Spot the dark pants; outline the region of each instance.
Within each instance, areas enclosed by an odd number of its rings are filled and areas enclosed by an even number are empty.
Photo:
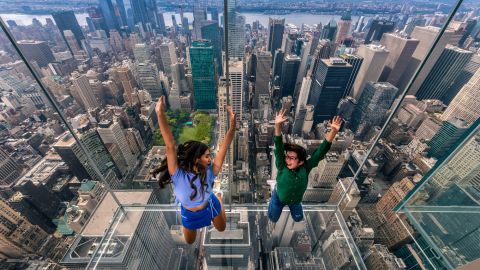
[[[275,189],[274,188],[271,198],[268,209],[268,215],[269,219],[273,222],[277,222],[280,217],[281,214],[283,209],[286,204],[283,204],[278,197],[278,196]],[[288,205],[292,217],[295,222],[300,222],[303,218],[303,208],[301,203],[297,203],[289,205]]]

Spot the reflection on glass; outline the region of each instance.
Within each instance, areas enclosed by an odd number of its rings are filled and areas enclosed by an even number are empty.
[[[372,269],[452,269],[478,259],[478,174],[475,136],[458,145],[473,130],[480,115],[479,99],[480,70],[478,13],[473,2],[440,4],[371,2],[324,4],[315,2],[230,0],[201,3],[142,0],[77,1],[74,6],[67,2],[35,1],[20,5],[15,1],[4,1],[1,16],[15,40],[13,45],[3,32],[0,37],[0,223],[4,229],[0,230],[1,269],[36,267],[140,268],[144,269],[235,266],[249,268],[315,268],[326,269],[366,267]],[[225,106],[231,104],[238,116],[237,131],[225,165],[214,186],[223,190],[227,203],[232,203],[227,234],[205,229],[194,247],[185,246],[173,204],[175,200],[171,186],[161,189],[151,174],[165,157],[165,145],[154,110],[158,97],[167,95],[169,124],[176,141],[204,140],[215,154],[229,126]],[[345,121],[327,154],[311,172],[303,199],[306,220],[294,224],[286,211],[276,224],[268,223],[264,207],[240,209],[250,203],[268,204],[278,174],[273,153],[274,118],[280,108],[286,109],[288,121],[281,127],[286,141],[303,146],[311,156],[330,131],[328,120],[339,114]],[[43,85],[38,85],[26,64],[30,65]],[[153,209],[148,204],[171,204]],[[22,62],[17,46],[28,62]],[[141,204],[130,208],[119,204]]]

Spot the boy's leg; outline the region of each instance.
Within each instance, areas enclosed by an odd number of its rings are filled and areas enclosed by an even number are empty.
[[[303,218],[303,208],[301,203],[295,203],[297,204],[293,204],[289,205],[290,212],[292,217],[295,222],[298,222],[302,220]]]
[[[272,194],[268,209],[268,215],[269,219],[273,222],[277,222],[281,215],[284,204],[280,202],[280,201],[277,194],[275,188],[272,192]]]

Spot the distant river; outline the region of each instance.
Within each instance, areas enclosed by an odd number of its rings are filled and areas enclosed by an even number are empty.
[[[292,13],[284,15],[271,15],[260,13],[240,13],[246,18],[246,22],[250,24],[257,19],[264,26],[268,25],[269,17],[276,18],[286,18],[286,23],[290,23],[300,27],[302,23],[311,25],[320,23],[325,24],[333,18],[338,21],[341,17],[337,15],[314,14],[304,13]],[[0,14],[1,18],[4,20],[15,20],[20,25],[27,25],[31,24],[33,18],[37,18],[40,22],[45,23],[45,18],[53,18],[49,15],[38,15],[16,14]],[[166,25],[172,25],[172,20],[171,15],[175,14],[177,23],[181,24],[180,16],[178,13],[170,12],[165,12],[164,17]],[[77,13],[76,16],[80,25],[87,25],[86,22],[87,13]],[[193,13],[184,13],[189,20],[190,25],[193,21]],[[352,25],[358,20],[358,16],[352,16]],[[210,19],[210,14],[208,14],[208,18]]]

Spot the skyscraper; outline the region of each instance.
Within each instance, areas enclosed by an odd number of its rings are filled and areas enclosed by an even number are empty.
[[[353,86],[352,97],[358,100],[360,98],[362,90],[364,89],[365,85],[368,81],[377,82],[385,65],[386,60],[388,56],[389,52],[385,47],[376,45],[372,45],[361,45],[358,50],[357,54],[364,59],[357,76],[357,78]]]
[[[46,67],[50,63],[55,61],[53,54],[49,47],[45,41],[23,40],[17,42],[25,56],[29,61],[34,61],[41,67]]]
[[[444,97],[450,86],[465,66],[470,60],[473,54],[473,52],[461,49],[451,45],[447,45],[446,47],[419,88],[415,95],[418,100],[429,99],[436,99],[440,100]]]
[[[136,92],[135,88],[137,87],[137,83],[130,69],[126,66],[122,66],[115,69],[117,78],[118,78],[119,82],[118,82],[122,87],[124,91],[123,96],[124,94],[124,100],[131,105],[139,103],[138,95]]]
[[[269,90],[270,72],[272,60],[272,54],[268,51],[262,51],[257,53],[257,61],[255,79],[255,92],[253,100],[253,108],[259,108],[259,101],[260,95],[269,95]]]
[[[440,118],[444,121],[453,118],[457,118],[465,120],[469,124],[471,124],[477,120],[480,116],[480,96],[478,93],[478,89],[480,89],[480,69],[478,69],[470,80],[462,88],[455,97]]]
[[[143,63],[136,63],[135,67],[136,67],[135,73],[139,83],[142,87],[144,89],[148,91],[152,98],[152,100],[156,100],[161,96],[166,94],[166,89],[162,86],[161,81],[158,70],[155,64],[148,62]]]
[[[159,46],[160,54],[163,65],[163,69],[168,76],[171,76],[171,66],[172,64],[176,64],[178,62],[174,43],[171,41],[165,41]]]
[[[64,34],[65,29],[66,30],[71,30],[75,38],[78,46],[81,47],[81,40],[85,39],[85,38],[73,11],[60,11],[52,14],[52,16],[62,36],[65,40],[66,41]]]
[[[11,208],[9,204],[5,200],[0,198],[0,217],[2,228],[0,231],[0,248],[4,257],[14,259],[20,259],[30,254],[39,254],[43,244],[47,240],[48,234],[38,226],[31,223],[18,212]]]
[[[244,58],[245,36],[245,17],[241,15],[237,11],[236,4],[236,0],[228,0],[227,13],[228,11],[228,23],[227,21],[229,31],[229,35],[227,47],[229,56],[232,60],[235,58]]]
[[[22,167],[12,158],[10,156],[7,152],[0,148],[0,185],[8,185],[16,181],[21,175],[22,171]]]
[[[281,47],[284,30],[285,19],[275,19],[269,18],[269,34],[267,50],[270,51],[271,55],[275,55],[275,51]]]
[[[87,179],[99,181],[101,179],[94,169],[88,161],[87,154],[80,147],[71,134],[66,133],[52,146],[76,177],[80,180]],[[103,176],[106,177],[111,170],[118,172],[116,166],[107,150],[103,144],[100,138],[95,130],[90,130],[79,135],[80,140],[84,145],[89,153],[95,153],[95,155],[91,155],[93,161]]]
[[[292,96],[294,95],[295,85],[299,67],[301,61],[300,57],[293,54],[290,54],[285,57],[283,61],[281,74],[280,76],[281,80],[280,85],[281,97]]]
[[[137,43],[139,44],[134,44],[133,51],[135,59],[137,62],[144,63],[148,61],[150,61],[150,48],[144,43]]]
[[[94,92],[89,83],[89,79],[83,74],[77,72],[73,72],[71,78],[72,84],[76,94],[77,95],[73,95],[80,98],[79,102],[81,102],[86,110],[93,109],[99,107],[99,103],[94,93]]]
[[[158,30],[164,35],[166,35],[166,28],[164,16],[162,12],[159,12],[158,15]]]
[[[156,22],[157,10],[155,1],[149,0],[130,0],[133,11],[133,18],[134,24],[141,23],[144,29],[149,29],[148,25],[154,28],[156,27]]]
[[[333,19],[329,21],[329,23],[324,26],[322,30],[321,39],[327,39],[331,41],[331,42],[335,42],[335,40],[337,29],[337,24],[335,20]]]
[[[103,14],[108,29],[112,29],[119,30],[120,25],[117,19],[116,13],[113,5],[111,0],[100,0],[99,2],[100,8]]]
[[[210,41],[206,40],[199,40],[197,41],[193,41],[189,51],[190,53],[190,57],[192,73],[194,100],[194,105],[196,109],[216,109],[216,77],[214,65],[213,48]]]
[[[385,46],[386,49],[389,50],[389,54],[386,60],[385,65],[378,81],[384,82],[388,82],[398,87],[399,81],[402,75],[407,68],[413,53],[419,44],[419,40],[410,38],[407,38],[397,34],[385,33],[380,41],[381,45]]]
[[[98,123],[97,131],[104,144],[108,147],[109,144],[114,144],[118,147],[123,158],[128,167],[128,171],[133,170],[135,166],[137,161],[135,157],[132,153],[129,147],[123,130],[119,122],[110,120],[105,120]]]
[[[365,38],[365,44],[369,44],[373,41],[377,41],[381,40],[383,34],[394,30],[395,24],[394,22],[383,19],[381,20],[374,19],[376,20],[373,20],[368,33],[367,34]]]
[[[320,59],[312,78],[312,84],[307,104],[311,104],[315,106],[314,121],[314,125],[323,121],[331,119],[335,114],[338,103],[346,95],[345,90],[353,68],[350,64],[339,58],[332,58],[328,59]]]
[[[398,88],[387,82],[380,82],[374,83],[369,81],[366,85],[364,90],[363,90],[353,114],[351,124],[352,130],[357,138],[361,139],[375,126],[381,126],[386,113],[392,105],[398,91]]]
[[[431,47],[436,36],[441,28],[430,26],[421,27],[416,26],[411,34],[411,38],[419,40],[418,45],[414,52],[406,70],[401,77],[399,87],[400,91],[404,91],[409,81],[413,76],[416,70],[427,54]],[[442,35],[439,41],[434,48],[429,58],[419,73],[416,79],[411,86],[408,94],[415,95],[436,62],[442,53],[447,44],[453,40],[458,36],[451,30],[447,29]]]
[[[338,24],[338,28],[335,39],[337,43],[341,44],[348,36],[350,31],[351,23],[351,16],[350,12],[348,12],[343,15],[342,16]]]
[[[209,21],[205,20],[201,25],[201,33],[202,39],[206,40],[210,40],[214,51],[214,57],[217,73],[220,77],[223,73],[222,48],[222,38],[221,31],[218,25],[218,21]]]
[[[445,105],[449,105],[451,102],[457,95],[461,89],[465,86],[473,76],[480,68],[480,54],[474,54],[470,60],[465,66],[447,91],[442,100]]]
[[[194,7],[193,10],[193,20],[194,18],[193,25],[193,37],[191,37],[195,40],[204,39],[206,39],[202,37],[201,26],[202,26],[201,22],[205,20],[207,20],[207,15],[206,8],[202,7]]]
[[[230,61],[229,65],[230,81],[230,100],[233,111],[237,114],[238,119],[243,119],[243,104],[245,100],[244,81],[244,76],[243,61]]]
[[[357,77],[359,71],[364,59],[360,56],[352,54],[344,54],[339,56],[341,58],[348,63],[352,65],[353,69],[346,87],[346,95],[352,95],[351,91],[354,83]]]
[[[438,131],[433,137],[427,144],[430,148],[428,152],[430,156],[435,158],[440,159],[446,156],[450,152],[453,145],[457,142],[459,138],[463,136],[468,127],[468,123],[466,121],[456,118],[451,118],[446,120]]]

